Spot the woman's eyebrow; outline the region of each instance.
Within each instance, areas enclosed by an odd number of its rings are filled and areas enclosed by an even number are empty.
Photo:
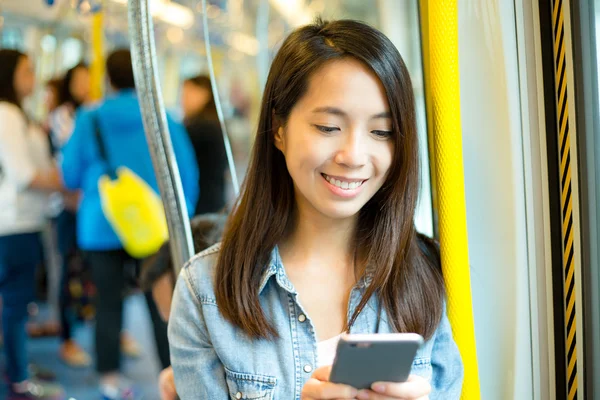
[[[318,107],[316,108],[311,112],[316,113],[321,113],[330,114],[338,116],[345,117],[347,116],[347,113],[340,109],[335,107],[327,106],[325,107]]]
[[[324,107],[317,107],[311,112],[316,113],[322,113],[329,114],[342,117],[346,117],[349,115],[342,110],[335,107],[328,106]],[[371,119],[391,119],[391,114],[388,110],[383,112],[379,113],[372,116]]]
[[[384,111],[386,112],[379,113],[372,116],[371,119],[391,119],[391,113],[388,111]]]

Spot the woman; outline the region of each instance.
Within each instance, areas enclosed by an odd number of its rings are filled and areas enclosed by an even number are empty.
[[[462,364],[444,309],[444,285],[440,270],[420,249],[413,221],[419,186],[419,159],[414,100],[409,74],[398,51],[384,34],[357,21],[318,22],[295,31],[286,39],[273,62],[266,85],[252,159],[239,203],[228,221],[221,245],[199,254],[182,270],[175,290],[169,328],[175,383],[181,398],[343,399],[425,399],[459,399],[462,385]],[[337,343],[342,332],[361,333],[415,332],[427,339],[417,355],[408,383],[380,383],[365,392],[327,382]]]
[[[16,50],[0,50],[0,128],[0,294],[3,300],[2,325],[10,399],[32,399],[53,398],[61,393],[61,389],[56,386],[28,379],[25,325],[28,317],[27,304],[34,299],[34,276],[36,267],[42,262],[40,235],[45,223],[44,216],[48,193],[62,189],[59,176],[50,156],[48,141],[43,132],[32,125],[25,115],[22,106],[24,99],[34,91],[35,80],[32,61],[24,54]]]
[[[52,114],[61,104],[60,94],[62,85],[62,79],[52,79],[46,82],[44,104],[45,102],[45,109],[47,117],[44,121],[43,128],[50,138],[53,136],[50,127]],[[51,149],[54,155],[53,143],[51,143],[52,149]]]
[[[52,134],[53,145],[60,151],[72,135],[75,115],[79,108],[89,100],[90,86],[90,74],[87,65],[83,63],[79,63],[67,71],[61,82],[59,97],[61,101],[59,106],[52,112],[50,126]]]
[[[60,301],[59,307],[61,343],[59,354],[60,358],[68,365],[72,367],[88,367],[91,363],[91,358],[77,343],[73,338],[73,327],[68,314],[69,296],[67,284],[68,271],[70,263],[77,254],[76,233],[76,210],[79,200],[76,192],[63,197],[63,209],[55,220],[58,243],[58,249],[62,262],[62,277],[60,289]],[[68,70],[62,80],[59,81],[58,93],[59,105],[50,113],[50,129],[52,145],[56,155],[60,155],[63,147],[72,134],[75,115],[81,106],[88,101],[90,89],[89,71],[87,65],[80,63]],[[48,324],[47,331],[51,330],[53,324]]]
[[[194,148],[201,176],[199,181],[200,195],[195,208],[195,215],[221,211],[225,205],[225,174],[227,166],[227,161],[223,139],[217,115],[216,107],[211,87],[211,82],[208,76],[200,75],[184,81],[181,101],[184,114],[184,122]]]

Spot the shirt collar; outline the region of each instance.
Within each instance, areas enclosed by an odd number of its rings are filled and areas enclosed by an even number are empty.
[[[270,279],[274,276],[278,285],[288,292],[292,294],[296,294],[296,291],[293,285],[288,278],[279,253],[278,246],[274,246],[276,247],[272,250],[268,268],[267,268],[262,277],[259,289],[259,294],[261,294]]]

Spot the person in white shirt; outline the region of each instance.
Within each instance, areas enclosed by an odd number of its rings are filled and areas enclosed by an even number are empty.
[[[23,99],[33,92],[35,79],[32,62],[27,55],[15,50],[1,49],[0,54],[0,293],[3,301],[2,324],[6,362],[6,374],[9,380],[9,398],[30,399],[44,399],[53,398],[62,393],[60,386],[36,381],[28,378],[25,325],[28,317],[27,304],[34,299],[34,275],[36,266],[42,261],[40,233],[45,223],[45,213],[48,193],[63,190],[60,176],[51,158],[47,139],[42,131],[31,124],[22,108]]]

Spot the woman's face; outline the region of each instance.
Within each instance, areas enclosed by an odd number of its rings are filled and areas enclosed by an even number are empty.
[[[80,67],[75,70],[73,74],[69,89],[72,95],[77,102],[81,103],[85,103],[89,99],[90,87],[90,75],[88,69],[84,67]]]
[[[34,90],[35,84],[35,76],[33,64],[27,55],[20,58],[17,64],[14,75],[14,85],[17,96],[20,101],[32,94]]]
[[[188,118],[201,112],[211,99],[211,95],[210,91],[203,87],[201,87],[190,82],[185,82],[182,89],[182,96],[181,100],[184,117]]]
[[[307,92],[294,107],[285,126],[279,128],[275,135],[275,145],[284,154],[288,170],[293,180],[296,200],[299,210],[312,209],[329,218],[340,219],[355,217],[361,208],[374,196],[384,183],[393,159],[392,123],[384,88],[374,73],[363,64],[353,59],[331,61],[316,72],[310,79]]]

